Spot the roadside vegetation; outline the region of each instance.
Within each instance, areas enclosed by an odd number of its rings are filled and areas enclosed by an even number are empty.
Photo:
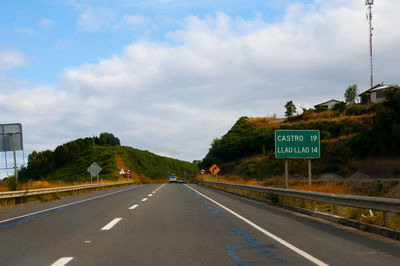
[[[368,182],[381,178],[400,178],[400,114],[400,90],[399,86],[393,86],[387,94],[385,102],[377,104],[346,104],[340,101],[330,110],[322,108],[314,109],[304,109],[302,114],[280,119],[275,117],[257,118],[241,117],[223,137],[214,139],[208,153],[199,164],[200,168],[208,169],[215,162],[221,169],[220,175],[224,175],[228,179],[235,180],[234,176],[239,176],[246,181],[255,180],[262,183],[271,180],[283,180],[284,170],[284,162],[275,158],[274,149],[274,133],[276,129],[319,129],[321,134],[321,158],[313,161],[312,166],[313,178],[322,182],[325,176],[337,176],[345,179],[361,172],[371,176]],[[291,180],[302,179],[306,183],[307,169],[307,160],[301,159],[289,160],[289,172]],[[385,183],[384,193],[380,195],[370,190],[357,189],[357,193],[370,195],[385,196],[399,183],[394,181]],[[348,97],[347,101],[352,102],[357,88],[353,85],[348,88]],[[282,182],[275,181],[275,186],[283,186]],[[400,195],[389,194],[393,197],[400,197]]]
[[[140,183],[152,183],[165,182],[167,175],[174,173],[179,176],[183,176],[189,178],[195,176],[198,172],[198,168],[196,164],[166,157],[157,155],[147,151],[140,150],[125,146],[120,146],[120,140],[110,133],[101,133],[99,137],[87,138],[82,138],[60,145],[53,151],[48,150],[40,152],[33,151],[28,157],[28,161],[27,166],[21,169],[18,174],[18,184],[13,176],[7,179],[0,184],[0,191],[10,190],[29,189],[71,185],[84,184],[89,183],[91,179],[87,170],[92,163],[96,162],[102,169],[99,175],[100,182],[114,182],[120,180],[128,180],[128,176],[118,174],[122,168],[131,170],[130,180]],[[93,176],[93,181],[97,183],[97,178]]]

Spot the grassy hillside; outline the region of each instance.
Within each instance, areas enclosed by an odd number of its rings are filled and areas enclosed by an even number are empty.
[[[197,165],[188,162],[156,155],[150,152],[119,145],[119,140],[111,134],[106,133],[102,133],[101,137],[96,139],[90,138],[79,139],[59,146],[53,151],[48,150],[41,152],[34,151],[28,158],[28,166],[19,172],[19,179],[21,183],[31,180],[42,180],[54,182],[85,182],[90,181],[90,175],[87,171],[88,167],[95,161],[102,169],[99,178],[107,180],[117,180],[119,176],[118,174],[121,169],[121,165],[132,170],[132,177],[136,177],[136,180],[158,180],[165,179],[168,174],[174,173],[179,176],[189,177],[194,176],[198,173],[198,169]]]
[[[90,174],[86,171],[92,162],[96,162],[102,168],[102,172],[99,175],[100,178],[108,179],[109,180],[118,179],[118,174],[121,169],[117,168],[117,164],[115,158],[116,154],[120,155],[126,167],[132,170],[135,174],[142,175],[155,180],[165,179],[168,174],[173,173],[177,174],[179,176],[193,176],[198,173],[198,169],[196,165],[191,163],[170,158],[159,156],[150,152],[136,149],[124,146],[96,146],[95,150],[89,150],[76,160],[56,170],[48,175],[45,179],[48,180],[62,180],[73,181],[90,180]]]
[[[270,177],[283,174],[284,169],[283,160],[276,159],[274,153],[274,133],[276,129],[319,129],[321,133],[321,158],[313,161],[313,173],[317,175],[332,173],[348,176],[361,169],[355,162],[372,158],[397,158],[400,154],[400,91],[399,87],[395,87],[387,94],[387,99],[384,103],[371,105],[360,105],[340,106],[334,110],[305,110],[302,114],[285,119],[267,118],[255,118],[241,117],[229,131],[220,139],[214,139],[208,153],[199,165],[206,169],[214,163],[218,164],[221,168],[221,174],[239,175],[247,179],[257,179],[261,180]],[[290,160],[289,168],[292,175],[307,176],[307,160]],[[391,168],[391,176],[400,175],[400,166]]]

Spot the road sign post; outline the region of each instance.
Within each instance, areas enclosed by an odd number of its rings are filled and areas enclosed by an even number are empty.
[[[130,178],[131,171],[129,168],[128,170],[127,168],[126,173],[128,176],[128,181]]]
[[[308,185],[310,190],[311,188],[311,180],[312,176],[311,163],[311,159],[308,159]]]
[[[320,130],[275,130],[275,157],[285,159],[285,188],[288,188],[288,159],[292,159],[303,158],[308,159],[308,183],[310,189],[311,187],[311,179],[312,175],[311,168],[311,159],[315,159],[320,158]]]
[[[14,178],[18,184],[18,174],[17,161],[16,151],[23,150],[22,129],[22,125],[19,123],[15,123],[13,124],[0,124],[0,152],[5,152],[5,164],[6,168],[4,169],[9,169],[7,162],[7,152],[12,151],[14,160]]]
[[[288,188],[288,159],[286,159],[284,160],[285,166],[285,188]]]
[[[215,164],[213,164],[209,169],[209,170],[214,176],[218,176],[217,175],[220,170],[220,168]]]
[[[95,162],[93,162],[87,170],[91,175],[91,183],[93,182],[92,179],[93,176],[97,176],[97,182],[99,182],[99,178],[98,174],[101,172],[102,168]]]

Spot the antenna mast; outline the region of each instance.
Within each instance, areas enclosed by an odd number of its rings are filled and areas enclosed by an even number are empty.
[[[374,28],[372,26],[372,10],[373,0],[366,0],[365,3],[365,4],[367,7],[368,8],[367,19],[369,23],[369,34],[370,52],[370,88],[374,87],[373,86],[373,62],[372,43],[372,39],[373,33],[372,32]]]

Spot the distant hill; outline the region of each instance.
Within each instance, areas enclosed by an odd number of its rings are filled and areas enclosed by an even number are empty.
[[[95,161],[102,169],[99,177],[103,179],[112,180],[118,179],[118,175],[122,166],[131,169],[133,173],[130,175],[137,180],[145,180],[149,179],[158,180],[165,179],[168,174],[174,173],[179,176],[191,177],[198,173],[198,168],[195,164],[171,158],[160,156],[150,152],[119,145],[119,140],[109,133],[102,133],[99,138],[88,138],[78,139],[59,146],[53,151],[48,150],[40,152],[35,151],[28,156],[28,165],[19,172],[19,181],[24,182],[30,180],[41,180],[71,182],[82,182],[90,180],[90,175],[86,169]]]
[[[241,117],[221,139],[214,139],[208,153],[198,166],[207,169],[215,163],[221,167],[221,174],[239,175],[248,179],[262,179],[283,174],[283,160],[276,159],[274,153],[274,133],[276,129],[319,129],[321,134],[321,158],[313,161],[313,174],[319,175],[331,173],[347,176],[360,170],[360,161],[375,158],[398,158],[400,154],[400,90],[397,86],[388,92],[387,99],[384,103],[369,105],[363,105],[359,104],[346,106],[342,103],[337,105],[333,110],[319,109],[304,110],[303,114],[283,119],[278,119],[270,117],[260,118]],[[290,170],[292,174],[307,176],[307,164],[306,160],[290,160]],[[391,172],[390,176],[400,176],[400,165],[397,169],[395,166],[384,173]]]

